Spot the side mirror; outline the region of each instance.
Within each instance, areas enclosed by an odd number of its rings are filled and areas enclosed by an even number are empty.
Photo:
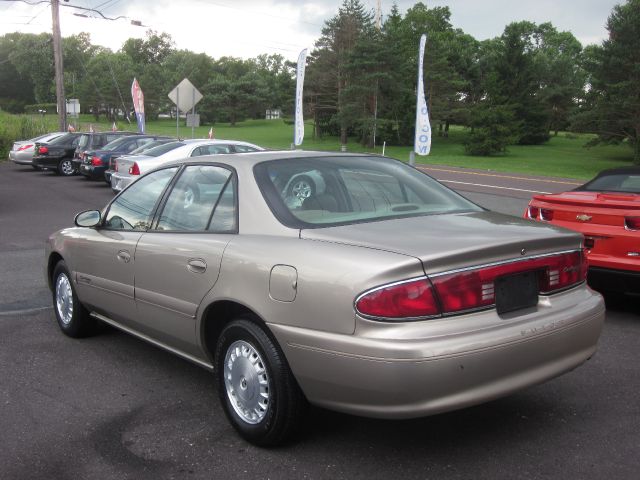
[[[79,227],[97,227],[101,222],[101,214],[99,210],[89,210],[77,214],[74,220],[75,225]]]

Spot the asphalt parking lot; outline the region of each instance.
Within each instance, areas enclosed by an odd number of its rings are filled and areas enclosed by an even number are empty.
[[[15,479],[129,479],[189,478],[352,479],[357,478],[486,479],[636,479],[640,470],[640,369],[637,362],[640,343],[640,303],[629,298],[608,299],[606,323],[597,354],[581,367],[561,377],[506,398],[465,410],[411,421],[370,420],[312,408],[298,442],[276,449],[257,449],[239,438],[227,422],[218,403],[212,375],[200,368],[106,326],[98,336],[83,340],[68,339],[57,330],[42,272],[44,238],[53,230],[72,224],[75,212],[104,205],[113,196],[104,183],[57,176],[6,163],[0,163],[0,406],[0,478]],[[516,213],[521,207],[513,198],[485,192],[468,196],[492,208],[505,204]]]

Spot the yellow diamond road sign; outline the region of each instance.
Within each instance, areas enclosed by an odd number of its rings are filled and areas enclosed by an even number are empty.
[[[203,97],[203,96],[187,78],[184,78],[168,95],[174,104],[176,104],[180,111],[186,112],[192,109]]]

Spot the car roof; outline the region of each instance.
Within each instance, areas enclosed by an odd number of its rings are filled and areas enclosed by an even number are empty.
[[[380,155],[361,153],[348,153],[328,151],[317,151],[287,150],[273,151],[268,151],[250,152],[242,153],[226,154],[206,155],[173,161],[162,166],[187,163],[199,164],[206,163],[221,163],[253,165],[265,161],[286,159],[315,158],[323,157],[327,158],[334,157],[368,157]]]

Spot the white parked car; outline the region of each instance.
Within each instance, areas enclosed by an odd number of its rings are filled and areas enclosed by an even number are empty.
[[[52,132],[54,133],[49,133],[27,140],[18,141],[14,142],[12,148],[9,153],[9,160],[10,160],[17,164],[26,165],[32,165],[32,160],[34,153],[35,142],[46,143],[66,133],[67,132]]]
[[[194,139],[187,139],[179,141],[168,143],[146,151],[144,155],[130,156],[124,156],[116,159],[115,171],[111,176],[111,186],[114,192],[119,192],[141,175],[150,171],[163,164],[180,159],[199,156],[217,154],[242,153],[260,151],[265,150],[261,147],[247,142],[230,140]]]

